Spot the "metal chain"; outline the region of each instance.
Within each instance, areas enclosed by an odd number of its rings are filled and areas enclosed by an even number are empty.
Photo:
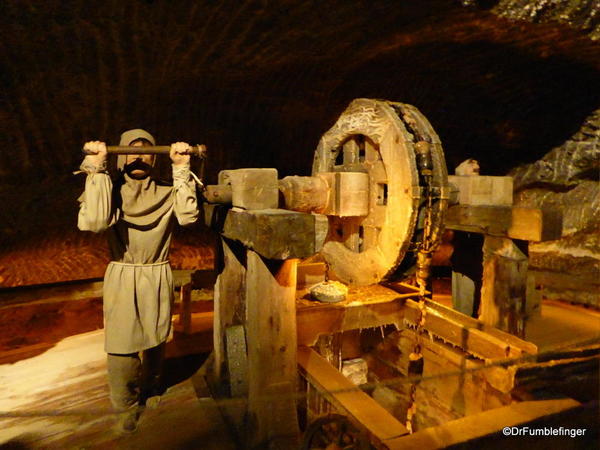
[[[425,332],[427,283],[430,276],[431,261],[434,245],[432,241],[433,187],[433,170],[429,144],[421,140],[416,146],[419,167],[424,183],[424,193],[426,201],[423,234],[417,249],[417,262],[416,281],[419,288],[419,316],[415,330],[415,344],[409,357],[408,376],[422,376],[424,362],[422,340]],[[411,384],[406,420],[406,427],[411,434],[415,431],[414,420],[417,410],[417,403],[416,398],[418,381]]]

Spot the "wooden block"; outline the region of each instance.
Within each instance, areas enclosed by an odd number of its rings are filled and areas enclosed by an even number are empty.
[[[333,215],[341,217],[360,216],[366,216],[369,212],[369,174],[361,172],[325,172],[318,175],[326,180],[330,190],[327,206],[322,212],[326,215]]]
[[[233,206],[249,210],[272,209],[278,207],[279,197],[278,177],[276,168],[250,168],[248,169],[241,169],[220,171],[218,178],[220,185],[231,185],[232,193],[232,202]]]
[[[480,233],[495,236],[537,242],[558,239],[561,235],[562,221],[560,213],[556,211],[504,206],[487,206],[455,205],[448,208],[446,219],[446,228],[461,231]]]
[[[513,181],[512,177],[504,176],[481,176],[477,175],[469,176],[455,176],[449,175],[448,182],[455,186],[458,190],[458,203],[466,205],[513,205]]]
[[[270,259],[304,258],[313,255],[318,252],[321,248],[328,229],[328,222],[325,216],[295,212],[279,209],[257,210],[251,211],[232,209],[227,215],[222,232],[225,237],[239,241],[263,256]]]
[[[318,263],[302,263],[298,265],[297,281],[298,289],[308,288],[313,285],[325,281],[326,264],[322,262]]]
[[[524,208],[516,207],[512,209],[510,226],[507,231],[508,237],[536,242],[559,239],[562,233],[562,215],[559,210]]]

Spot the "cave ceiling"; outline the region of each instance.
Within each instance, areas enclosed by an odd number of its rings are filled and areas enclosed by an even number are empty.
[[[208,145],[207,182],[215,183],[218,170],[243,167],[276,167],[281,175],[308,175],[317,141],[351,100],[358,97],[380,98],[414,104],[427,116],[442,139],[450,170],[465,158],[476,157],[486,175],[503,175],[519,164],[533,162],[570,137],[600,104],[600,44],[583,31],[560,22],[531,23],[489,8],[498,2],[438,0],[400,1],[383,0],[171,1],[3,0],[0,4],[0,73],[2,84],[0,103],[0,244],[34,230],[75,228],[76,193],[84,180],[71,174],[80,164],[82,143],[96,139],[115,144],[121,131],[138,126],[151,131],[163,145],[180,140]]]
[[[251,165],[276,167],[284,173],[307,173],[317,140],[351,99],[358,97],[383,98],[415,104],[430,120],[442,138],[450,166],[468,155],[481,159],[486,173],[502,174],[518,163],[534,161],[572,134],[599,102],[600,46],[576,30],[554,24],[534,24],[505,20],[482,8],[466,8],[454,1],[201,1],[60,1],[6,0],[2,3],[1,54],[3,91],[0,177],[7,181],[30,176],[41,178],[64,176],[78,166],[80,144],[93,138],[114,142],[122,130],[133,127],[148,127],[162,143],[183,140],[210,146],[210,176],[218,169]]]

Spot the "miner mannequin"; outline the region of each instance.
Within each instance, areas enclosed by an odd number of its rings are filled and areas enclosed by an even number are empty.
[[[190,172],[188,144],[179,142],[172,145],[170,151],[173,173],[173,185],[164,185],[150,176],[155,157],[151,155],[118,155],[118,175],[113,182],[106,171],[107,148],[103,142],[93,141],[85,144],[84,149],[88,154],[81,165],[81,170],[87,174],[84,192],[80,198],[78,229],[96,232],[107,230],[111,257],[104,279],[104,301],[105,349],[108,355],[108,373],[111,401],[120,418],[119,425],[122,431],[131,432],[136,429],[139,416],[148,399],[156,404],[160,393],[159,378],[164,346],[170,331],[173,294],[173,279],[168,260],[169,249],[175,218],[180,225],[192,224],[198,217],[196,185],[197,178]],[[139,146],[156,145],[153,136],[141,129],[125,131],[121,136],[120,146]]]

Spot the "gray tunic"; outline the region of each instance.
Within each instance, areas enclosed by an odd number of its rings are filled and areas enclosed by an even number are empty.
[[[171,324],[171,306],[173,299],[173,277],[168,261],[169,249],[175,217],[181,226],[194,222],[198,216],[195,181],[190,174],[189,166],[173,167],[174,186],[161,186],[149,177],[143,180],[134,180],[125,175],[121,186],[114,186],[107,173],[88,171],[85,190],[81,197],[78,224],[79,229],[99,232],[108,229],[109,244],[112,260],[106,270],[104,281],[104,303],[105,349],[107,353],[125,354],[137,352],[156,346],[167,339]]]

